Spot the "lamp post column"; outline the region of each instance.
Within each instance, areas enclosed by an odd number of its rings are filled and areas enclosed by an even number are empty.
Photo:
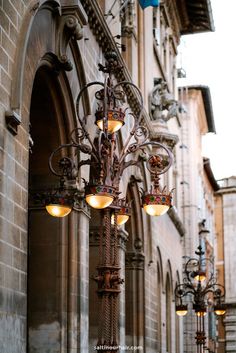
[[[101,351],[108,353],[113,352],[118,352],[118,337],[119,339],[118,324],[119,302],[120,285],[123,281],[120,277],[120,260],[118,244],[117,212],[114,215],[114,225],[111,225],[111,211],[109,208],[103,211],[102,225],[100,233],[99,246],[99,263],[97,267],[98,275],[94,279],[97,283],[98,288],[97,291],[99,299],[99,319],[98,317],[99,335],[97,345],[98,352]]]

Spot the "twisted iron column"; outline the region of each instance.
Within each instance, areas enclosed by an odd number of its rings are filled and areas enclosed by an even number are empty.
[[[100,234],[99,254],[100,254],[99,264],[97,267],[98,275],[94,278],[98,285],[98,289],[97,291],[99,299],[99,336],[97,344],[97,352],[113,353],[118,353],[118,315],[119,301],[120,285],[123,281],[120,277],[119,273],[120,269],[119,259],[117,217],[117,211],[114,212],[114,226],[111,225],[111,209],[107,208],[104,212],[102,220],[102,226]]]

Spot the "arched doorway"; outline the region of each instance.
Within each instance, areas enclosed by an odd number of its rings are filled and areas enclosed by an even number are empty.
[[[65,351],[78,350],[82,353],[88,351],[88,297],[89,215],[83,201],[78,202],[76,208],[68,217],[62,219],[49,216],[42,205],[35,207],[35,203],[29,205],[28,237],[29,241],[28,252],[28,287],[27,296],[28,308],[27,319],[28,353],[42,353],[46,351],[50,353]],[[30,114],[30,136],[33,142],[29,160],[29,189],[31,195],[58,186],[59,181],[50,172],[48,165],[48,159],[53,150],[60,145],[69,142],[70,133],[77,125],[73,95],[68,77],[64,71],[56,72],[51,64],[47,54],[42,60],[35,76],[31,99]],[[84,112],[84,103],[80,110]],[[78,83],[81,81],[75,76]]]
[[[11,290],[5,291],[3,299],[7,309],[2,320],[2,335],[4,339],[0,348],[8,350],[26,352],[26,341],[27,331],[32,334],[31,347],[28,343],[28,351],[43,352],[67,351],[71,347],[77,350],[77,343],[80,339],[79,327],[81,319],[79,313],[83,313],[85,323],[88,304],[78,300],[80,289],[77,288],[80,269],[78,265],[80,253],[76,252],[80,242],[85,239],[86,234],[77,239],[81,218],[76,211],[69,219],[60,221],[48,217],[42,207],[28,209],[28,179],[30,191],[51,186],[55,181],[50,175],[48,168],[48,158],[53,149],[66,140],[69,131],[75,126],[74,102],[79,90],[79,84],[85,80],[77,38],[70,38],[75,29],[70,32],[65,24],[69,16],[73,16],[77,30],[82,28],[85,20],[80,3],[70,6],[62,5],[60,1],[33,0],[27,2],[18,17],[18,30],[16,34],[16,50],[12,54],[13,61],[11,67],[13,71],[11,83],[11,92],[8,109],[13,115],[18,114],[20,123],[17,130],[17,136],[7,136],[11,152],[9,160],[16,162],[16,168],[12,168],[7,173],[17,187],[18,194],[12,187],[13,198],[18,197],[17,208],[12,209],[12,223],[14,215],[17,242],[12,252],[15,257],[14,263],[18,277],[12,276]],[[74,69],[69,74],[65,73],[66,65],[60,59],[63,53],[68,54],[68,61]],[[29,138],[34,142],[31,153],[27,152]],[[84,333],[83,347],[80,352],[87,352],[86,338]],[[88,252],[85,244],[82,252],[88,256]],[[80,234],[88,232],[85,225]],[[70,234],[70,242],[66,235]],[[88,263],[83,257],[83,263]],[[84,270],[84,277],[88,276]],[[83,307],[78,310],[79,304]],[[6,230],[6,236],[10,237]]]
[[[44,207],[40,205],[37,207],[29,207],[28,240],[28,307],[27,313],[28,329],[28,352],[52,352],[64,345],[66,326],[65,316],[67,312],[67,281],[68,227],[68,219],[53,218],[46,213]],[[31,195],[56,185],[57,181],[48,170],[48,159],[50,154],[66,137],[66,114],[61,92],[55,75],[48,67],[42,66],[37,72],[35,77],[32,94],[30,112],[30,131],[32,144],[29,162],[29,187]]]

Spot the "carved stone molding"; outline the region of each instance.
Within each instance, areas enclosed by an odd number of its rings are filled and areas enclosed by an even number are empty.
[[[126,248],[126,243],[128,239],[128,234],[124,229],[120,228],[118,231],[119,243],[120,246],[125,252]]]
[[[145,257],[143,253],[133,252],[126,252],[125,257],[125,265],[126,269],[133,270],[144,270]]]
[[[82,212],[89,218],[91,218],[90,206],[89,206],[85,200],[84,196],[84,192],[83,191],[79,191],[76,193],[75,200],[73,208],[75,211]]]
[[[137,37],[135,19],[137,15],[135,12],[135,4],[133,0],[130,0],[121,12],[120,17],[121,17],[122,25],[122,36],[130,38],[133,37],[137,40]]]
[[[150,139],[151,141],[155,141],[161,143],[162,143],[167,146],[170,150],[174,150],[173,149],[178,142],[179,141],[179,137],[177,135],[166,132],[162,132],[158,131],[157,130],[155,126],[153,126],[153,128],[150,133]],[[152,124],[155,125],[155,123]]]
[[[172,30],[173,32],[172,37],[176,53],[177,51],[177,47],[179,43],[180,39],[180,20],[178,10],[176,4],[171,0],[167,0],[161,4],[161,10],[163,14],[163,15],[167,17],[169,21],[169,26]]]
[[[87,18],[82,6],[80,3],[75,5],[60,5],[60,0],[36,1],[32,0],[27,7],[22,20],[16,48],[15,58],[13,70],[13,77],[11,91],[9,110],[13,112],[12,116],[7,114],[6,119],[7,128],[16,136],[18,123],[20,123],[20,119],[16,118],[16,113],[20,114],[21,110],[23,90],[24,83],[25,63],[26,58],[29,52],[36,52],[34,47],[30,51],[29,42],[31,33],[34,29],[35,18],[40,15],[41,11],[47,11],[51,13],[51,19],[55,24],[55,33],[48,33],[49,36],[55,40],[54,46],[49,50],[56,56],[57,56],[62,68],[66,70],[71,69],[71,64],[67,56],[66,51],[71,38],[81,39],[82,35],[82,28],[87,22]],[[42,57],[41,52],[39,53],[38,61]],[[32,67],[32,70],[36,70],[38,67]],[[45,53],[48,50],[45,46]],[[37,26],[40,26],[40,20]]]
[[[73,68],[72,64],[68,57],[67,53],[67,49],[69,42],[71,38],[78,40],[82,39],[83,35],[82,28],[87,22],[87,18],[85,13],[81,5],[72,5],[68,6],[61,6],[61,15],[59,21],[57,33],[58,33],[57,37],[56,46],[56,54],[61,65],[64,70],[69,71]]]

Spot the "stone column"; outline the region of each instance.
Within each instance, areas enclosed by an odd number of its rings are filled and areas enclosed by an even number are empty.
[[[144,343],[144,292],[140,289],[144,289],[144,262],[145,258],[142,253],[134,252],[126,252],[125,290],[126,310],[126,345],[131,346],[139,346],[143,347],[143,352],[145,352]]]
[[[231,353],[236,352],[236,305],[235,303],[233,304],[229,304],[227,307],[226,316],[224,321],[225,323],[225,329],[226,337],[225,335],[226,341],[226,348],[225,352],[227,353]]]
[[[68,315],[69,315],[68,322],[69,334],[68,336],[69,342],[68,346],[71,348],[67,352],[74,353],[88,353],[89,347],[89,319],[88,321],[89,313],[88,306],[89,298],[89,291],[88,287],[89,281],[89,223],[90,215],[89,210],[85,201],[82,198],[76,206],[77,216],[77,222],[73,222],[72,218],[70,225],[75,230],[70,233],[72,238],[68,240],[69,242],[69,264],[68,274],[69,302]]]

